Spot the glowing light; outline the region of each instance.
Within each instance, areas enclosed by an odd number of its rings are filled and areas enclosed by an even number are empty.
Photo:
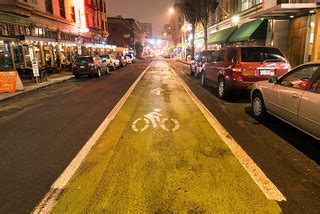
[[[171,7],[170,9],[169,7],[168,13],[169,11],[169,15],[175,14],[174,13],[175,11],[173,7]]]
[[[85,9],[85,5],[84,0],[73,0],[73,4],[75,9],[75,12],[76,22],[80,28],[86,29],[87,28],[86,23]]]
[[[236,15],[234,16],[233,17],[232,15],[231,20],[233,24],[238,24],[240,21],[240,16]]]

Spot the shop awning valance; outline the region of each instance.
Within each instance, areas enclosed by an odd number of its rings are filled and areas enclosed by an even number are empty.
[[[233,34],[229,40],[229,42],[233,43],[236,42],[241,42],[251,40],[261,40],[266,39],[267,30],[268,24],[267,20],[263,20],[259,19],[260,20],[256,20],[252,21],[242,24],[240,28]]]
[[[236,31],[237,27],[230,27],[232,28],[225,29],[214,33],[210,35],[209,35],[208,39],[208,43],[211,44],[223,44],[227,43],[228,39],[232,36],[235,31]]]

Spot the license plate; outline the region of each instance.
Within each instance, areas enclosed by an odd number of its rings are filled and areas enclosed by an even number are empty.
[[[274,73],[273,70],[267,69],[260,69],[260,75],[263,76],[270,76]]]
[[[84,68],[86,66],[80,66],[80,68]]]

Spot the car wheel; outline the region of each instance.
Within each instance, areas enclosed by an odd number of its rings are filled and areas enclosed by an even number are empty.
[[[81,79],[81,75],[75,75],[76,80],[77,79]]]
[[[105,74],[109,74],[110,72],[109,67],[107,67],[105,73]]]
[[[225,83],[225,79],[221,77],[220,79],[219,77],[218,84],[218,94],[219,98],[223,99],[227,99],[230,95],[230,90],[226,84]]]
[[[192,65],[190,65],[190,75],[193,76],[194,74],[194,72],[192,68]]]
[[[198,67],[195,67],[194,76],[196,79],[199,77]]]
[[[205,74],[205,72],[202,72],[201,79],[201,84],[204,88],[207,87],[206,79]]]
[[[101,69],[99,68],[98,67],[96,77],[100,78],[102,74],[101,73]]]
[[[252,99],[252,109],[253,115],[256,120],[261,121],[265,118],[266,114],[266,109],[265,107],[263,98],[261,93],[259,92],[257,92],[253,94]]]

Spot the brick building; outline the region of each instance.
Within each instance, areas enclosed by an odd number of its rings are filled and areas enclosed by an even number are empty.
[[[16,68],[21,69],[31,67],[31,60],[36,59],[40,65],[57,66],[60,62],[71,61],[74,56],[84,54],[93,54],[99,51],[104,51],[104,45],[107,37],[106,18],[106,0],[23,0],[0,0],[0,70],[11,70]]]

